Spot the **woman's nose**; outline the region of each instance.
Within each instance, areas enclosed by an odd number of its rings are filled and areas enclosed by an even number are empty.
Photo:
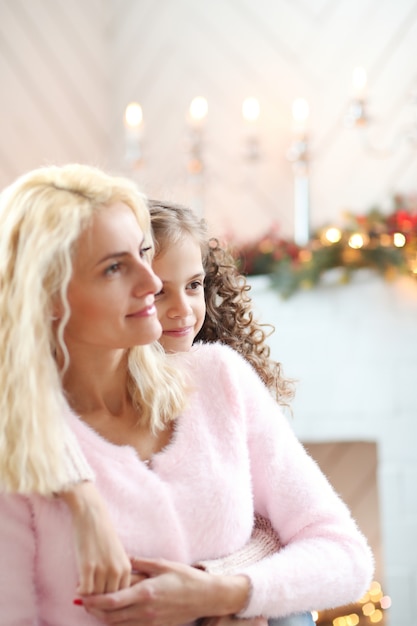
[[[150,265],[145,262],[141,262],[138,268],[136,285],[135,288],[135,295],[142,295],[150,293],[156,294],[158,292],[162,289],[162,283],[158,276],[154,273]]]

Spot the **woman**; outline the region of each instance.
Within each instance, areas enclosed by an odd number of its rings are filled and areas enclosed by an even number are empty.
[[[18,484],[23,470],[29,484],[51,488],[71,474],[63,458],[65,429],[70,428],[94,473],[123,544],[140,579],[129,589],[83,600],[89,615],[73,604],[77,578],[69,512],[60,501],[37,496],[2,495],[0,523],[0,613],[6,623],[96,624],[95,616],[110,623],[153,624],[185,624],[203,616],[237,614],[246,617],[260,614],[278,616],[298,611],[344,604],[361,596],[370,582],[372,560],[369,549],[346,509],[292,433],[266,389],[245,360],[224,346],[199,346],[188,354],[168,360],[153,343],[161,332],[153,300],[161,285],[149,266],[149,218],[143,199],[132,184],[83,165],[40,169],[21,178],[1,195],[0,206],[0,309],[2,316],[0,347],[7,363],[0,371],[2,436],[1,475],[5,488]],[[262,563],[244,568],[237,575],[213,575],[190,566],[195,562],[220,557],[243,546],[251,534],[254,510],[270,519],[285,548]]]

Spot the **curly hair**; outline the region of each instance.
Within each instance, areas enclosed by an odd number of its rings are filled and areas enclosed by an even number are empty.
[[[132,209],[144,233],[150,238],[150,218],[143,196],[129,180],[112,176],[89,166],[75,164],[61,167],[54,166],[37,169],[19,178],[0,194],[0,390],[0,483],[3,490],[22,493],[36,492],[43,494],[60,491],[69,481],[66,451],[67,431],[65,418],[69,408],[62,383],[62,375],[55,358],[58,349],[65,357],[68,364],[69,355],[64,342],[64,329],[70,315],[67,291],[72,275],[72,259],[80,235],[96,213],[115,202],[123,202]],[[128,384],[133,403],[140,409],[142,417],[156,430],[178,415],[185,405],[185,388],[175,368],[168,364],[160,345],[156,342],[152,345],[134,346],[128,352]],[[62,303],[64,314],[60,320],[54,319],[54,305],[57,301]]]
[[[284,377],[281,364],[271,358],[267,339],[275,330],[271,324],[261,324],[254,317],[251,298],[248,294],[251,288],[246,279],[239,271],[231,251],[222,247],[217,239],[207,237],[207,223],[188,208],[174,203],[149,200],[148,204],[150,212],[156,257],[186,236],[192,236],[200,245],[205,276],[204,286],[206,309],[204,324],[194,340],[210,343],[219,342],[227,345],[239,352],[251,365],[280,404],[287,407],[294,395],[293,381]]]

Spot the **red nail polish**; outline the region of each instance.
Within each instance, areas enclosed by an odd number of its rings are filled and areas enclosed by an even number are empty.
[[[78,606],[82,606],[83,605],[83,601],[81,599],[77,598],[73,600],[73,604]]]

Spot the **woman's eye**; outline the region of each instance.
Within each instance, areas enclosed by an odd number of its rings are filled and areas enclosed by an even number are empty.
[[[121,267],[121,265],[119,262],[111,264],[109,267],[107,267],[105,271],[105,275],[109,276],[113,275],[119,271]]]

